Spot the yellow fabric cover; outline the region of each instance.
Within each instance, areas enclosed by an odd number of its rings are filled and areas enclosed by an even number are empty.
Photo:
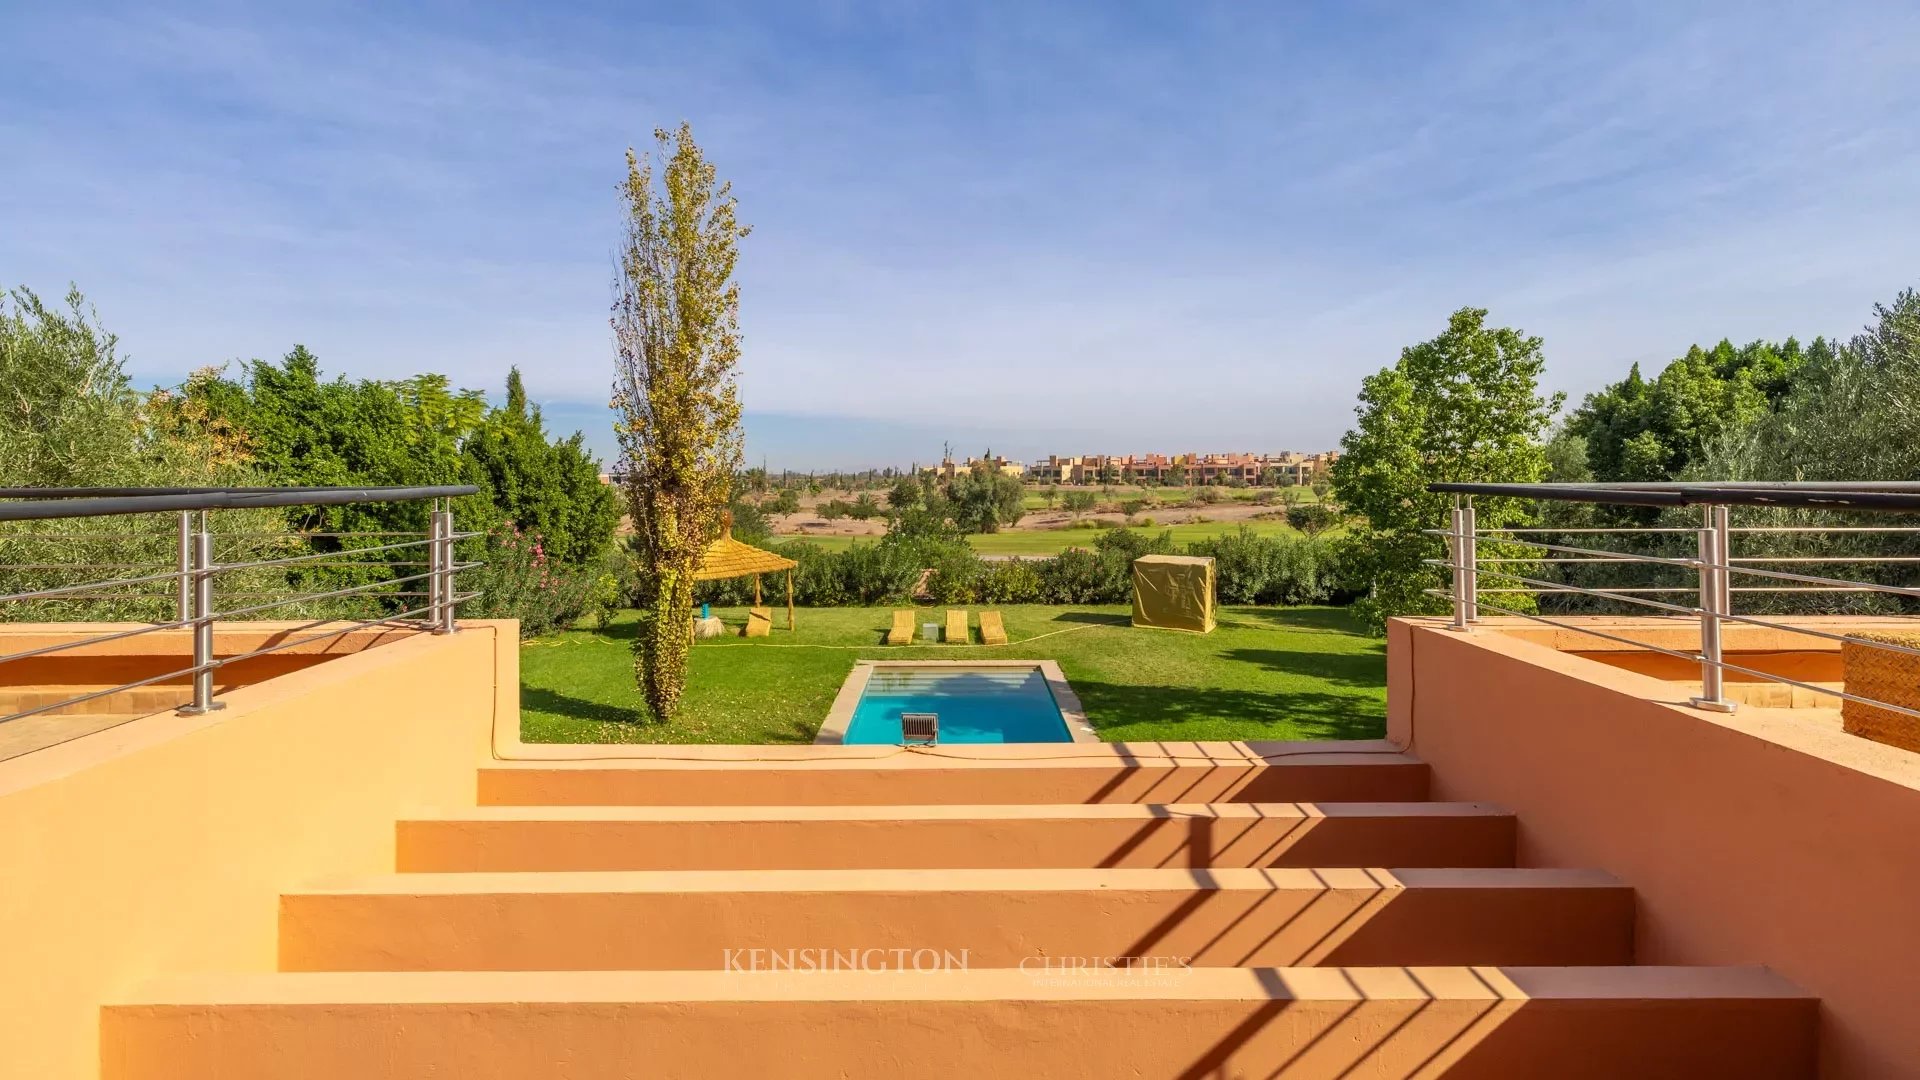
[[[1133,593],[1132,626],[1165,628],[1204,633],[1214,630],[1214,563],[1211,557],[1148,555],[1136,559],[1133,565]]]

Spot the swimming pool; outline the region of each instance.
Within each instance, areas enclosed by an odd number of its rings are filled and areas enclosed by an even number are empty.
[[[902,713],[933,713],[938,715],[940,744],[1017,743],[1095,741],[1057,665],[1046,661],[1003,661],[994,663],[877,661],[860,663],[849,677],[817,741],[853,744],[900,744]]]

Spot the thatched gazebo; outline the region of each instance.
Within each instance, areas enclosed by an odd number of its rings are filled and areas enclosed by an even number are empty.
[[[798,565],[796,561],[734,539],[731,534],[731,514],[724,521],[721,535],[707,547],[695,576],[696,581],[729,579],[751,575],[754,579],[754,613],[767,619],[770,625],[770,612],[763,608],[760,576],[765,573],[786,571],[787,626],[790,631],[794,629],[794,599],[792,570]],[[753,634],[749,620],[749,635]]]

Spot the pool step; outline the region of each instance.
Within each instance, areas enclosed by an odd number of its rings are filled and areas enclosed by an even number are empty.
[[[638,1075],[836,1080],[851,1076],[955,1080],[1015,1074],[1070,1080],[1109,1080],[1113,1077],[1435,1077],[1464,1080],[1740,1077],[1744,1080],[1798,1080],[1813,1075],[1817,1001],[1758,968],[1388,968],[1208,969],[1088,978],[1039,976],[1014,970],[763,973],[720,972],[334,973],[179,977],[148,984],[102,1010],[102,1080],[182,1080],[215,1076],[313,1080],[416,1080],[434,1076],[471,1080],[624,1080]]]
[[[1080,743],[914,748],[867,746],[617,748],[623,759],[500,762],[479,770],[478,801],[483,805],[718,805],[725,806],[1419,801],[1427,798],[1429,771],[1427,764],[1384,740],[1334,742],[1178,743]]]
[[[1306,866],[1497,867],[1514,865],[1515,823],[1511,813],[1484,803],[1311,803],[1194,804],[1088,803],[1066,805],[804,806],[773,807],[493,806],[401,820],[397,827],[397,869],[410,872],[481,871],[968,868],[1213,867]]]
[[[286,894],[280,908],[280,962],[283,970],[591,970],[870,966],[875,959],[1004,968],[1064,957],[1142,957],[1177,966],[1248,966],[1422,964],[1620,965],[1632,959],[1633,891],[1603,872],[1559,869],[1356,869],[679,871],[390,875]]]

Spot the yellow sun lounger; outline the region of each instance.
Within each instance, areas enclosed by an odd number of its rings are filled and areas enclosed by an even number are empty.
[[[986,645],[1006,645],[1008,640],[1001,613],[997,611],[983,611],[979,617],[980,630],[982,643]]]
[[[950,644],[970,644],[967,612],[963,609],[951,609],[946,612],[945,641]]]
[[[894,612],[892,625],[884,641],[889,645],[905,645],[911,643],[914,632],[914,612],[910,610]]]

